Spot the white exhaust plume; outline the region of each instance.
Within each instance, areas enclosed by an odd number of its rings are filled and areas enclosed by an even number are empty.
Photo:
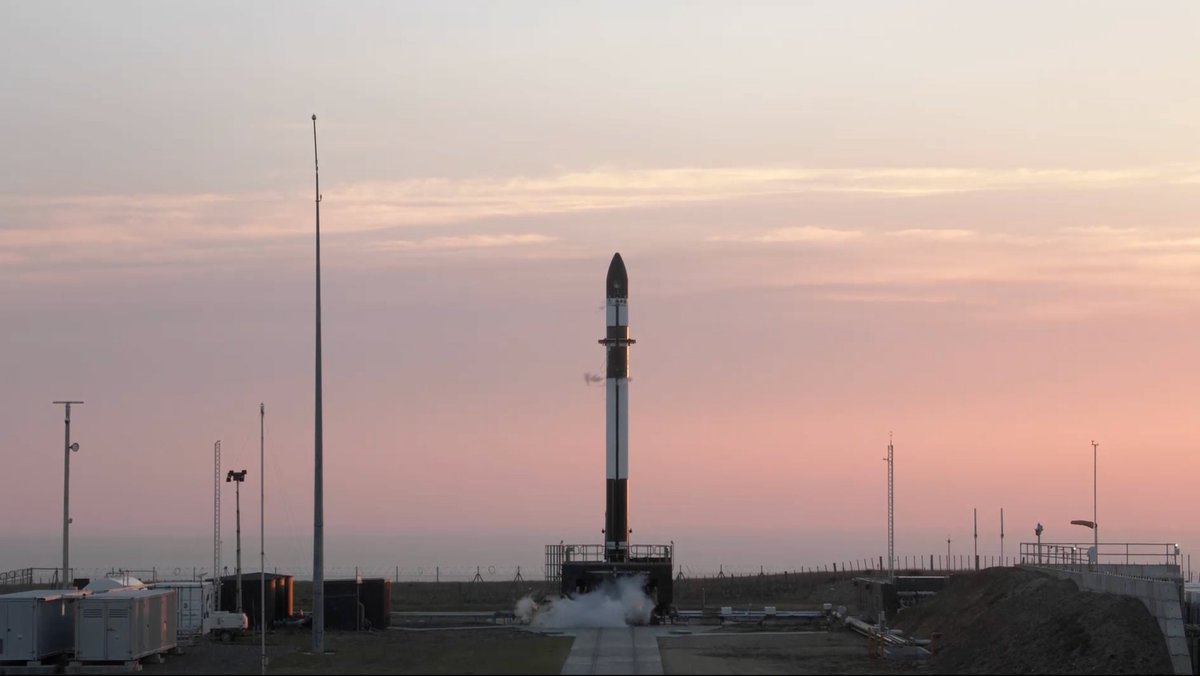
[[[534,626],[550,628],[616,628],[649,623],[654,607],[654,600],[643,591],[643,580],[641,576],[630,576],[606,581],[597,589],[573,598],[566,597],[548,601],[539,607],[529,595],[518,601],[514,612],[518,618]]]

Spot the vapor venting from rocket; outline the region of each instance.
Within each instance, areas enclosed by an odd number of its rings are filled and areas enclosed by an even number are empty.
[[[540,607],[528,595],[517,602],[514,612],[518,619],[538,627],[558,629],[569,628],[618,628],[632,625],[649,623],[655,605],[653,599],[644,592],[642,576],[629,576],[607,580],[597,589],[574,598],[566,597],[548,601]]]
[[[605,381],[605,377],[599,374],[591,373],[589,372],[584,374],[585,384],[590,385],[594,383],[602,383]]]

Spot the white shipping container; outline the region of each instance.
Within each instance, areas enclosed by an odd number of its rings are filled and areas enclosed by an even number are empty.
[[[177,594],[175,589],[119,589],[85,597],[77,605],[75,629],[75,659],[79,662],[130,662],[152,654],[165,652],[177,646]]]
[[[34,662],[72,650],[74,638],[74,604],[87,593],[73,590],[32,590],[0,596],[0,662]]]
[[[154,583],[150,588],[157,589],[174,589],[177,593],[176,607],[177,613],[176,629],[180,640],[190,640],[203,633],[205,625],[204,619],[213,608],[214,583],[210,580],[202,581],[171,581]]]

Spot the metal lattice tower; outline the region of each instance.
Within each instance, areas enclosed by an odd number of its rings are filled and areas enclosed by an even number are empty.
[[[894,563],[895,559],[894,546],[894,451],[892,441],[892,434],[889,430],[889,437],[888,454],[886,460],[888,464],[888,505],[887,509],[888,517],[888,573],[889,579],[895,579]]]
[[[213,573],[213,578],[216,582],[218,592],[214,592],[214,600],[219,592],[220,568],[220,525],[221,519],[220,515],[221,479],[220,473],[221,459],[221,443],[218,439],[214,445],[214,528],[213,551],[214,558]]]

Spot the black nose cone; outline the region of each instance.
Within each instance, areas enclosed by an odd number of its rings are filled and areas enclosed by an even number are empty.
[[[607,275],[606,286],[606,297],[628,299],[628,279],[624,263],[619,253],[615,253],[610,264]]]

